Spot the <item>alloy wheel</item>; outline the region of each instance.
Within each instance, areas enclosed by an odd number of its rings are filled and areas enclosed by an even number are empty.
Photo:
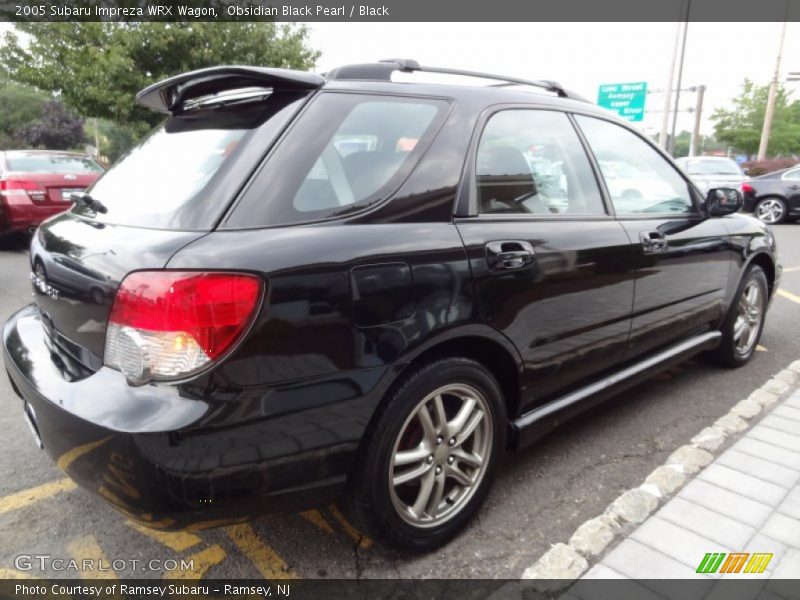
[[[756,216],[765,223],[772,224],[780,222],[783,218],[785,209],[783,203],[777,199],[767,199],[758,204],[756,211]]]
[[[756,341],[761,327],[764,304],[763,293],[757,281],[750,281],[741,295],[737,309],[737,314],[733,330],[733,339],[737,351],[741,356],[749,353]]]
[[[492,416],[485,398],[476,388],[465,384],[450,384],[437,389],[419,402],[405,422],[394,444],[389,467],[389,485],[392,504],[401,518],[415,527],[431,527],[439,525],[455,517],[468,502],[478,488],[486,473],[492,447]]]

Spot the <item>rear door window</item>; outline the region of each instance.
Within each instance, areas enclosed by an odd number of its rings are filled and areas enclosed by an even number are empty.
[[[325,93],[320,95],[298,120],[261,170],[225,225],[232,228],[272,226],[314,221],[354,212],[388,198],[409,174],[432,139],[445,113],[447,102],[442,100],[339,93]]]
[[[498,113],[491,117],[482,134],[476,158],[476,184],[479,211],[484,214],[511,214],[551,216],[560,214],[583,215],[605,215],[605,208],[588,158],[577,134],[565,113],[546,110],[510,109]]]

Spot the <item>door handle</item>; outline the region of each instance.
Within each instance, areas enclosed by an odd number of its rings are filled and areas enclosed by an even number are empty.
[[[668,243],[664,234],[658,231],[651,231],[647,232],[640,232],[639,236],[642,247],[643,253],[648,254],[653,254],[666,252],[668,248]]]
[[[486,255],[489,268],[493,270],[510,270],[522,268],[534,262],[534,252],[533,247],[528,241],[507,240],[491,242],[486,244]]]

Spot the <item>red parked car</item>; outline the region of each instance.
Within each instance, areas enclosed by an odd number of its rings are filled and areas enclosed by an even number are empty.
[[[103,168],[88,155],[61,151],[31,150],[27,151],[0,151],[0,235],[23,231],[33,231],[44,219],[67,209],[71,206],[70,194],[82,191],[96,181],[103,172]]]

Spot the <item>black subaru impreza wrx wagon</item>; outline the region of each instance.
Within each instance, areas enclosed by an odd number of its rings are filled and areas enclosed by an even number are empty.
[[[136,520],[159,528],[237,521],[256,514],[341,499],[367,535],[412,551],[430,549],[453,538],[482,504],[506,450],[522,448],[568,418],[698,352],[725,367],[740,367],[753,356],[780,273],[773,236],[765,225],[741,213],[738,190],[713,189],[703,196],[666,155],[636,130],[555,83],[433,68],[398,59],[338,68],[324,76],[271,68],[215,67],[177,76],[142,90],[137,101],[166,115],[166,121],[76,200],[72,210],[46,221],[33,236],[30,255],[35,302],[14,315],[3,329],[4,362],[35,438],[70,476]],[[413,82],[419,71],[464,76],[464,86]],[[392,81],[399,70],[411,81]]]

